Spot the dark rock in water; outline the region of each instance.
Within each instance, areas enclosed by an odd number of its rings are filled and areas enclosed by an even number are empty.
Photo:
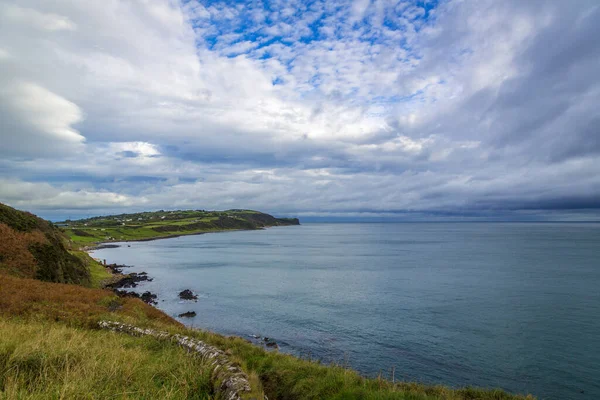
[[[273,339],[266,337],[263,339],[265,343],[266,347],[275,348],[279,348],[278,344]]]
[[[198,296],[194,294],[191,290],[187,289],[179,293],[179,297],[184,300],[197,300],[198,298]]]
[[[178,317],[182,318],[183,317],[187,318],[191,318],[196,316],[196,312],[192,311],[189,311],[178,315]]]
[[[94,250],[107,249],[115,248],[119,248],[120,246],[121,245],[111,244],[104,244],[100,245],[93,247]]]
[[[138,298],[148,304],[153,305],[158,304],[157,299],[157,295],[147,291],[141,294],[135,292],[115,289],[114,292],[116,294],[120,297],[125,297]]]
[[[140,299],[148,304],[154,304],[154,305],[158,304],[156,300],[158,296],[148,291],[145,291],[140,297]]]
[[[124,275],[119,279],[113,282],[109,283],[104,286],[115,289],[124,288],[132,288],[137,287],[137,282],[148,281],[152,281],[152,278],[148,277],[147,273],[144,272],[140,273],[133,273]]]
[[[123,272],[123,268],[130,268],[130,266],[124,265],[113,264],[109,264],[105,266],[109,269],[110,269],[113,274],[122,274]]]

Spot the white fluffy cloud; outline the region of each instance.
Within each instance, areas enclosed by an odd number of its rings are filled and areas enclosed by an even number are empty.
[[[98,191],[91,189],[86,189],[70,190],[66,188],[59,189],[45,183],[32,183],[13,180],[0,179],[0,195],[4,200],[13,206],[28,209],[34,208],[40,210],[68,209],[69,210],[90,210],[102,208],[127,207],[145,203],[147,201],[143,198],[137,198],[135,199],[125,195],[104,191]]]
[[[10,83],[0,90],[0,114],[3,120],[3,130],[5,134],[1,153],[21,155],[50,154],[58,155],[77,150],[85,139],[73,126],[82,120],[82,113],[78,106],[34,83],[26,82]]]
[[[90,2],[23,0],[16,5],[0,0],[0,201],[31,209],[74,209],[121,210],[140,206],[150,208],[181,207],[205,208],[250,207],[289,214],[418,212],[429,213],[510,212],[600,208],[600,171],[598,134],[600,83],[596,73],[600,69],[597,20],[600,12],[593,2],[448,1],[437,4],[381,0],[346,2],[273,2],[269,8],[256,1],[241,7],[225,2],[146,0]],[[33,186],[41,186],[49,201],[27,189]]]
[[[66,30],[71,31],[76,30],[76,25],[67,17],[52,13],[44,13],[32,8],[25,8],[9,4],[3,4],[0,10],[0,16],[6,23],[21,24],[36,29],[47,31],[55,31]]]

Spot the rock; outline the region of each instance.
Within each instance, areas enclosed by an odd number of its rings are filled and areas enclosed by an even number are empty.
[[[183,318],[191,318],[196,316],[197,315],[195,311],[189,311],[178,315],[178,317]]]
[[[185,290],[184,290],[179,293],[179,297],[184,300],[197,300],[198,298],[198,296],[194,294],[191,290],[187,289]]]
[[[105,266],[114,274],[122,274],[123,272],[123,268],[128,268],[130,267],[126,265],[110,264],[109,264]]]
[[[102,245],[98,245],[91,248],[95,250],[106,249],[117,248],[121,246],[114,244],[100,244]]]
[[[154,305],[158,304],[156,300],[158,296],[148,291],[145,291],[140,297],[140,299],[148,304],[154,304]]]
[[[138,298],[148,304],[154,305],[158,304],[156,300],[158,296],[148,291],[145,292],[140,295],[139,293],[128,291],[115,289],[114,292],[116,294],[120,297],[127,297]]]
[[[115,281],[104,285],[109,288],[117,289],[122,288],[132,288],[137,287],[137,282],[148,281],[152,281],[145,272],[140,273],[133,273],[124,275],[120,277]]]
[[[279,347],[277,343],[272,339],[267,337],[263,338],[263,339],[265,343],[266,347],[273,348],[274,348],[278,349]]]

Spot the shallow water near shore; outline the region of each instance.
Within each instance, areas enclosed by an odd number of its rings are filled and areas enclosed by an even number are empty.
[[[138,286],[139,291],[150,290],[158,295],[159,307],[172,316],[195,310],[197,317],[181,321],[192,326],[238,336],[260,335],[276,339],[282,351],[306,357],[345,364],[369,376],[388,375],[394,366],[396,379],[457,386],[499,387],[513,392],[532,393],[540,399],[600,399],[600,224],[552,223],[309,223],[298,226],[188,236],[147,242],[133,242],[94,251],[92,255],[108,262],[132,265],[131,272],[145,271],[155,280]],[[199,295],[198,302],[183,302],[176,296],[182,289],[190,289]]]

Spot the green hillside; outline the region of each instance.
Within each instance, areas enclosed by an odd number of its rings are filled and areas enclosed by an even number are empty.
[[[58,223],[75,243],[86,245],[101,242],[131,240],[146,240],[173,236],[186,235],[229,230],[252,230],[275,226],[299,225],[299,220],[295,218],[278,218],[255,210],[237,210],[215,211],[194,210],[160,211],[103,216],[73,221],[68,220]]]

